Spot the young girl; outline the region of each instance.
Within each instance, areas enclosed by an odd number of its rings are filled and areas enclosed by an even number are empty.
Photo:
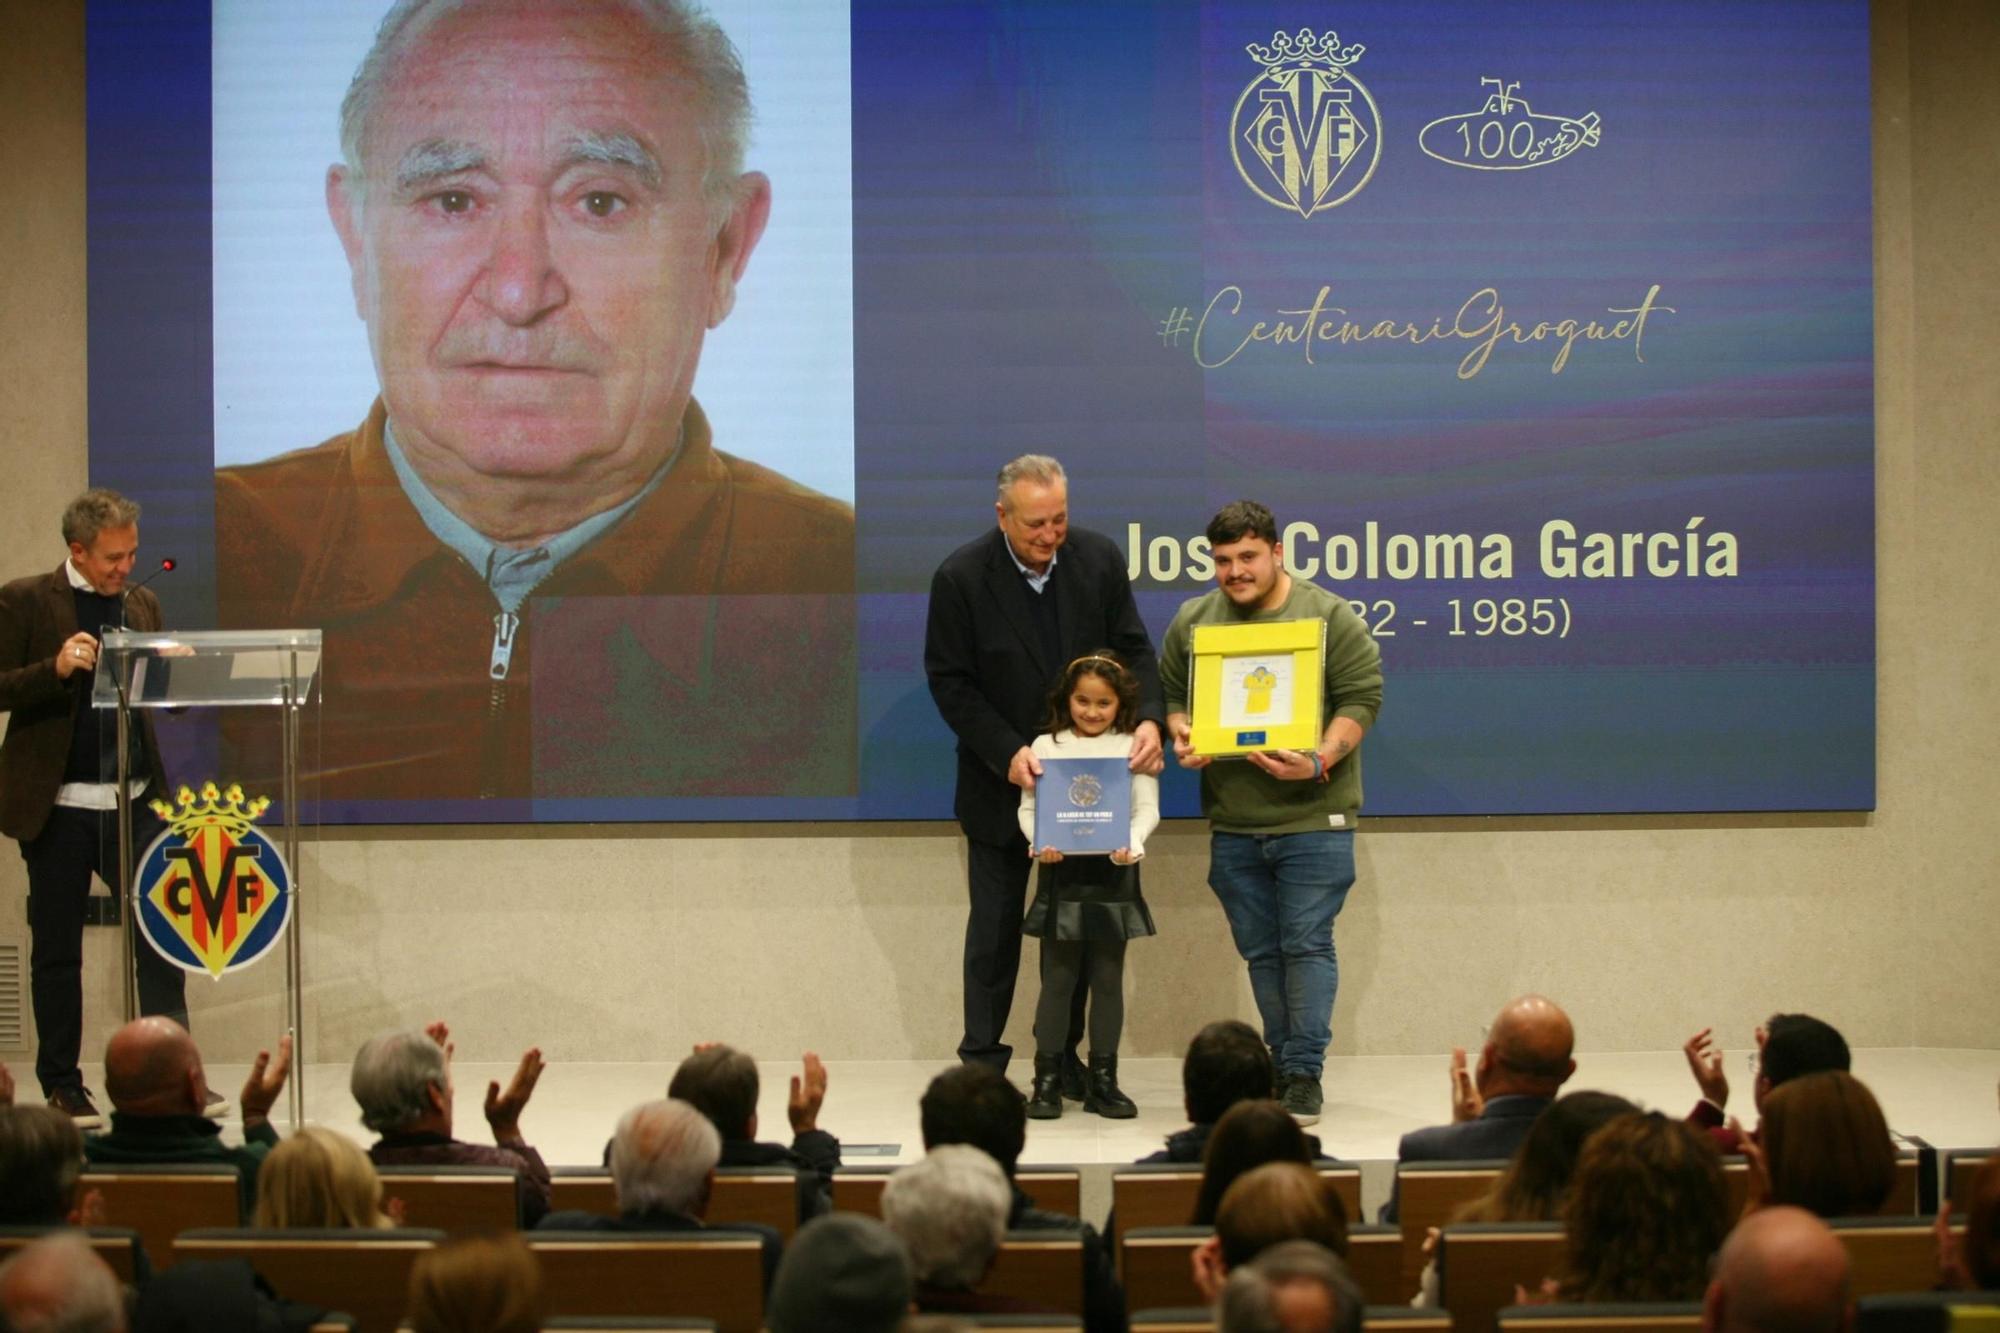
[[[1027,789],[1020,803],[1019,822],[1040,865],[1036,895],[1023,922],[1023,934],[1042,939],[1041,994],[1036,1007],[1034,1085],[1026,1114],[1042,1120],[1061,1116],[1061,1065],[1074,990],[1088,980],[1090,1050],[1085,1109],[1110,1118],[1131,1118],[1137,1107],[1117,1087],[1116,1053],[1123,1020],[1122,979],[1126,940],[1155,934],[1154,922],[1141,895],[1137,863],[1143,855],[1145,839],[1159,823],[1157,778],[1132,774],[1130,843],[1105,856],[1069,856],[1034,845],[1036,793]],[[1111,651],[1101,650],[1071,661],[1051,695],[1043,729],[1031,746],[1036,758],[1127,758],[1137,719],[1139,681]]]

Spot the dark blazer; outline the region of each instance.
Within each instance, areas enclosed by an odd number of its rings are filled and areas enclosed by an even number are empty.
[[[87,708],[91,673],[74,671],[66,682],[56,675],[56,656],[63,643],[78,631],[74,594],[61,564],[51,573],[14,580],[0,587],[0,710],[10,714],[4,743],[0,743],[0,833],[25,843],[40,833],[54,805],[68,757],[78,710]],[[149,779],[148,795],[165,800],[170,795],[150,720],[139,713],[144,761],[140,774]],[[157,631],[163,627],[160,605],[150,589],[134,588],[127,597],[126,624],[134,630]]]
[[[1551,1104],[1553,1098],[1522,1095],[1501,1095],[1488,1100],[1479,1119],[1423,1128],[1401,1136],[1397,1161],[1469,1161],[1511,1158],[1527,1135],[1537,1117]],[[1399,1221],[1399,1190],[1393,1188],[1391,1200],[1380,1210],[1379,1221],[1392,1224]]]
[[[942,717],[958,738],[954,812],[968,838],[1002,846],[1018,838],[1019,790],[1005,779],[1010,760],[1037,735],[1048,693],[1071,659],[1098,648],[1110,647],[1135,671],[1141,686],[1140,717],[1164,727],[1164,709],[1153,647],[1132,595],[1123,554],[1107,536],[1072,526],[1056,559],[1049,585],[1055,589],[1062,660],[1051,662],[1018,593],[1021,576],[999,527],[957,549],[940,564],[931,584],[924,660],[930,691]]]

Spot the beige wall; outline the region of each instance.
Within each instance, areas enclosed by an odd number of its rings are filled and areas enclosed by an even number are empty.
[[[1338,928],[1344,983],[1335,1026],[1337,1053],[1423,1052],[1470,1040],[1503,996],[1532,987],[1564,999],[1589,1050],[1663,1049],[1710,1021],[1742,1045],[1754,1018],[1783,1005],[1826,1014],[1862,1045],[1994,1046],[2000,987],[1990,942],[2000,936],[2000,854],[1987,826],[2000,799],[1993,748],[2000,735],[1999,638],[1986,584],[1998,562],[2000,388],[1981,329],[2000,302],[1992,163],[2000,158],[2000,7],[1981,0],[1878,4],[1874,80],[1877,223],[1879,802],[1874,816],[1373,821],[1360,841],[1360,883]],[[341,1058],[376,1027],[448,1015],[468,1055],[500,1059],[534,1040],[556,1059],[665,1058],[698,1037],[723,1036],[775,1054],[811,1046],[831,1057],[946,1057],[956,1041],[962,850],[949,825],[332,832],[318,851],[305,919],[311,949],[309,1027],[324,1057]],[[0,410],[9,484],[0,488],[0,571],[22,573],[55,559],[54,514],[85,476],[81,0],[0,7],[0,255]],[[1132,951],[1129,1054],[1175,1052],[1200,1020],[1251,1008],[1221,917],[1203,885],[1205,839],[1197,825],[1173,825],[1156,841],[1146,880],[1163,933]],[[196,989],[198,1024],[213,1055],[239,1056],[279,1023],[277,968]],[[24,941],[19,861],[0,856],[0,942]],[[98,1029],[115,1000],[105,967],[91,997]],[[93,931],[93,957],[107,961],[111,943]],[[1026,978],[1017,1031],[1034,990]]]

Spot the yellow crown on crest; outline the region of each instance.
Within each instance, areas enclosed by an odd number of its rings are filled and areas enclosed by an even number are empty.
[[[183,835],[204,827],[218,827],[234,838],[241,838],[270,805],[270,798],[262,796],[247,800],[241,785],[232,783],[225,791],[211,781],[203,784],[198,794],[188,786],[181,786],[177,793],[178,809],[163,800],[153,800],[149,806],[173,831]]]
[[[1367,48],[1358,43],[1342,47],[1335,31],[1330,29],[1317,37],[1310,28],[1302,27],[1294,36],[1281,31],[1275,33],[1269,46],[1253,42],[1244,49],[1272,73],[1282,70],[1314,68],[1340,70],[1358,60]]]

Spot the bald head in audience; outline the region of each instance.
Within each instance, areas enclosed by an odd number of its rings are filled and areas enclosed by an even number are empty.
[[[1703,1327],[1711,1333],[1838,1333],[1851,1325],[1847,1251],[1822,1221],[1802,1208],[1774,1207],[1760,1210],[1741,1221],[1721,1248],[1714,1278],[1706,1292]]]
[[[171,1019],[155,1016],[128,1022],[113,1035],[105,1051],[106,1092],[118,1112],[142,1116],[195,1115],[204,1113],[208,1092],[201,1056],[187,1030]]]
[[[15,1333],[38,1333],[42,1330],[60,1330],[64,1333],[122,1333],[127,1327],[123,1289],[110,1269],[78,1234],[64,1231],[32,1242],[0,1266],[0,1323]]]
[[[1553,1097],[1576,1069],[1572,1055],[1575,1036],[1570,1018],[1558,1005],[1543,996],[1530,994],[1511,1000],[1497,1015],[1481,1053],[1476,1076],[1478,1091],[1483,1098],[1510,1095]]]

